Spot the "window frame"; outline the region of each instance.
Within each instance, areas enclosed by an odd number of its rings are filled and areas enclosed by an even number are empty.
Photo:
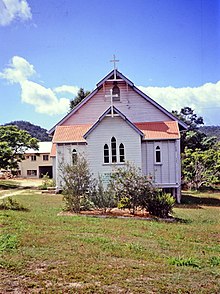
[[[36,161],[37,158],[36,155],[31,155],[31,161]]]
[[[75,165],[77,164],[77,150],[74,148],[72,151],[72,164]]]
[[[109,164],[110,163],[109,148],[108,144],[106,144],[108,143],[104,144],[104,148],[103,152],[104,150],[103,158],[104,164]],[[107,151],[107,155],[106,153]]]
[[[49,155],[45,154],[43,154],[43,161],[49,161]],[[45,158],[46,158],[46,159],[45,160]]]
[[[119,148],[119,161],[120,163],[124,163],[125,161],[125,148],[123,143],[120,143]]]
[[[117,163],[117,141],[115,137],[113,136],[111,139],[111,163]]]
[[[162,163],[162,156],[161,145],[159,144],[155,144],[154,152],[155,162],[156,165],[161,165]],[[159,155],[159,159],[158,157]]]
[[[117,84],[115,84],[112,89],[112,95],[118,95],[118,97],[113,97],[113,101],[115,102],[120,101],[120,89]]]
[[[37,174],[37,170],[27,170],[27,176],[35,176],[36,178]]]

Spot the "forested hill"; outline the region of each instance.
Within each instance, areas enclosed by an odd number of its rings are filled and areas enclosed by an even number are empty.
[[[23,130],[25,130],[29,132],[31,136],[36,138],[40,141],[50,141],[53,139],[47,135],[47,130],[31,123],[26,121],[13,121],[9,123],[4,124],[7,125],[15,125],[19,128]]]
[[[213,137],[211,136],[217,137],[217,140],[220,141],[220,126],[203,126],[199,128],[200,131],[204,133],[209,137]]]

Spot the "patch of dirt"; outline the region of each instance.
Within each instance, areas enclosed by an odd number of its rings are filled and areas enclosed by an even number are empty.
[[[36,178],[38,179],[34,179],[20,178],[14,178],[15,182],[18,182],[20,186],[25,187],[37,187],[41,185],[42,185],[42,179]]]
[[[176,221],[176,219],[172,217],[164,219],[159,218],[152,216],[147,212],[142,210],[137,211],[135,214],[131,214],[129,210],[127,209],[122,210],[117,208],[112,209],[112,210],[105,212],[102,210],[80,211],[82,212],[78,213],[76,213],[68,211],[63,211],[59,213],[58,212],[58,216],[89,216],[101,218],[130,218],[144,220],[151,220],[164,221],[171,222]]]

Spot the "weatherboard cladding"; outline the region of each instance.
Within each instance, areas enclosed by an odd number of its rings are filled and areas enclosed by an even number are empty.
[[[145,174],[151,175],[156,184],[160,187],[160,186],[167,187],[165,186],[173,187],[177,187],[179,184],[179,157],[177,149],[178,140],[164,140],[162,141],[147,141],[142,144],[142,169]],[[161,154],[162,158],[161,160],[161,164],[155,164],[155,149],[158,145],[161,149]]]
[[[123,143],[125,150],[125,155],[126,161],[129,161],[135,163],[135,165],[141,168],[142,163],[141,156],[141,137],[124,119],[119,116],[113,118],[109,116],[105,116],[101,123],[89,134],[87,138],[88,147],[88,160],[90,164],[90,167],[95,177],[99,174],[106,174],[111,173],[113,168],[117,166],[123,165],[125,163],[120,163],[119,152],[119,144]],[[111,162],[111,141],[113,134],[116,140],[117,156],[117,164]],[[103,163],[103,147],[106,143],[110,149],[110,163]]]
[[[183,128],[187,128],[185,124],[177,119],[170,113],[144,93],[134,86],[132,82],[119,72],[117,70],[117,74],[124,82],[119,82],[119,84],[121,95],[120,101],[115,101],[114,104],[122,113],[124,113],[129,120],[138,122],[147,121],[161,121],[176,120]],[[57,124],[48,132],[52,135],[55,130],[55,127],[59,125],[84,124],[89,123],[94,124],[98,117],[109,107],[110,103],[110,98],[106,98],[105,95],[110,93],[109,92],[112,87],[113,79],[112,81],[108,78],[112,76],[113,71],[104,78],[97,84],[97,88],[89,95]]]
[[[120,101],[114,101],[114,106],[122,113],[132,122],[141,122],[152,121],[150,122],[159,121],[166,121],[171,120],[169,116],[164,113],[159,109],[145,99],[130,88],[130,86],[127,87],[125,83],[124,85],[120,85]],[[101,116],[108,108],[110,104],[110,98],[104,96],[109,94],[112,87],[112,85],[106,85],[106,87],[101,89],[89,100],[72,115],[63,122],[62,125],[85,124],[85,123],[92,124],[96,122],[97,118]]]

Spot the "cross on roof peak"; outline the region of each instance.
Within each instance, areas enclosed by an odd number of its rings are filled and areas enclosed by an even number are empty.
[[[117,68],[116,67],[116,63],[120,61],[118,59],[117,61],[115,54],[113,55],[113,59],[109,61],[114,63],[114,79],[116,79],[116,72]]]
[[[109,61],[114,63],[114,70],[118,69],[116,67],[116,62],[119,62],[119,60],[117,60],[115,54],[113,55],[113,59]]]

